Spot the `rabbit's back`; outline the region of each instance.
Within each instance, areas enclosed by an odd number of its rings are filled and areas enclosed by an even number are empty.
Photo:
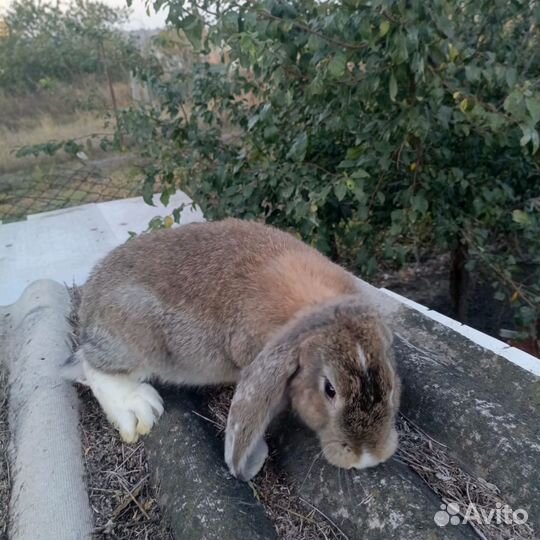
[[[239,367],[249,363],[271,334],[284,324],[300,310],[338,295],[355,292],[354,277],[293,236],[277,229],[253,222],[229,219],[218,222],[193,224],[140,236],[115,249],[96,268],[85,285],[80,313],[82,326],[88,328],[103,326],[122,328],[120,332],[141,343],[140,347],[169,352],[174,356],[176,348],[189,346],[206,355],[219,350]],[[154,338],[149,342],[144,329],[150,329]]]

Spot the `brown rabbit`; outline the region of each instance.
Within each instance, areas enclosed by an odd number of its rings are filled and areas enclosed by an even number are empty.
[[[156,379],[174,384],[199,385],[238,383],[229,414],[226,433],[225,458],[232,474],[247,481],[259,471],[269,451],[263,436],[272,418],[289,402],[302,420],[318,434],[327,461],[344,468],[372,466],[389,458],[398,446],[394,423],[401,391],[391,352],[391,334],[376,313],[363,303],[355,277],[291,235],[262,224],[231,219],[218,222],[192,224],[139,237],[115,249],[94,270],[84,288],[80,311],[81,344],[66,369],[81,368],[82,376],[125,441],[132,442],[150,430],[164,410],[158,391],[145,381]]]

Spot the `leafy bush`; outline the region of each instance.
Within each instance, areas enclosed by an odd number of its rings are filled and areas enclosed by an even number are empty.
[[[148,201],[158,181],[165,201],[177,187],[187,191],[210,219],[231,215],[262,220],[297,231],[304,239],[351,267],[370,276],[382,264],[401,264],[435,250],[451,252],[451,287],[458,316],[465,317],[467,285],[471,271],[493,278],[497,296],[515,306],[519,324],[534,336],[538,333],[540,297],[540,192],[538,123],[540,119],[540,9],[536,1],[522,0],[345,0],[341,2],[319,2],[312,0],[249,0],[241,5],[232,0],[154,0],[154,7],[169,6],[169,21],[183,31],[195,49],[207,54],[213,46],[222,48],[229,61],[219,65],[194,64],[193,73],[162,74],[158,70],[143,75],[153,85],[158,105],[125,111],[123,121],[152,164],[147,171],[145,196]]]
[[[84,75],[102,73],[106,63],[115,65],[128,64],[135,48],[112,26],[126,19],[126,10],[115,10],[98,1],[90,0],[79,0],[68,5],[66,11],[58,5],[32,0],[16,0],[10,7],[5,18],[9,31],[8,37],[0,40],[0,88],[7,92],[12,93],[45,90],[53,91],[57,82],[72,82],[79,79]],[[116,71],[117,76],[122,72]]]
[[[146,180],[148,195],[155,179],[186,190],[211,218],[235,215],[295,229],[306,239],[339,260],[371,274],[381,261],[403,262],[435,247],[452,253],[451,277],[457,311],[464,316],[468,271],[479,270],[494,278],[498,296],[513,301],[522,325],[534,331],[540,303],[540,200],[538,154],[540,143],[537,126],[540,119],[539,36],[540,9],[537,2],[497,0],[471,2],[452,0],[421,1],[349,0],[342,3],[322,3],[309,0],[290,1],[206,2],[167,0],[171,22],[184,31],[195,47],[225,46],[232,62],[227,66],[200,65],[194,72],[192,90],[187,96],[178,80],[154,81],[162,100],[158,109],[138,116],[137,129],[153,165]],[[204,17],[213,22],[207,35],[203,33]]]

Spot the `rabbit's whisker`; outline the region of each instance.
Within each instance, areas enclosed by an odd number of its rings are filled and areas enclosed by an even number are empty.
[[[312,461],[308,470],[301,484],[302,487],[310,474],[313,467],[315,463],[321,456],[328,447],[333,444],[341,444],[341,441],[337,440],[333,441],[330,441],[326,443],[325,444],[322,448],[315,456]]]
[[[340,496],[343,496],[343,489],[341,479],[341,468],[338,468],[338,482],[339,492]]]
[[[350,470],[346,470],[344,474],[345,482],[346,487],[347,489],[349,500],[352,500],[352,494],[351,485],[352,483],[351,472]]]
[[[315,456],[313,459],[303,480],[300,487],[304,487],[303,486],[309,476],[314,465],[316,461],[320,458],[323,453],[324,449],[321,449]]]

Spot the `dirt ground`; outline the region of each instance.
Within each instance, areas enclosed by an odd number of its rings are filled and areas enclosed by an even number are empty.
[[[9,441],[8,420],[7,397],[7,374],[0,361],[0,540],[7,540],[8,510],[9,505],[10,479],[8,464],[8,445]]]
[[[382,273],[371,280],[372,284],[380,287],[384,287],[450,317],[455,319],[449,294],[449,259],[445,256],[435,256],[418,264],[411,264],[398,271]],[[478,277],[473,281],[466,324],[501,340],[500,332],[501,328],[515,329],[511,311],[506,303],[495,300],[493,296],[494,292],[486,278]]]

